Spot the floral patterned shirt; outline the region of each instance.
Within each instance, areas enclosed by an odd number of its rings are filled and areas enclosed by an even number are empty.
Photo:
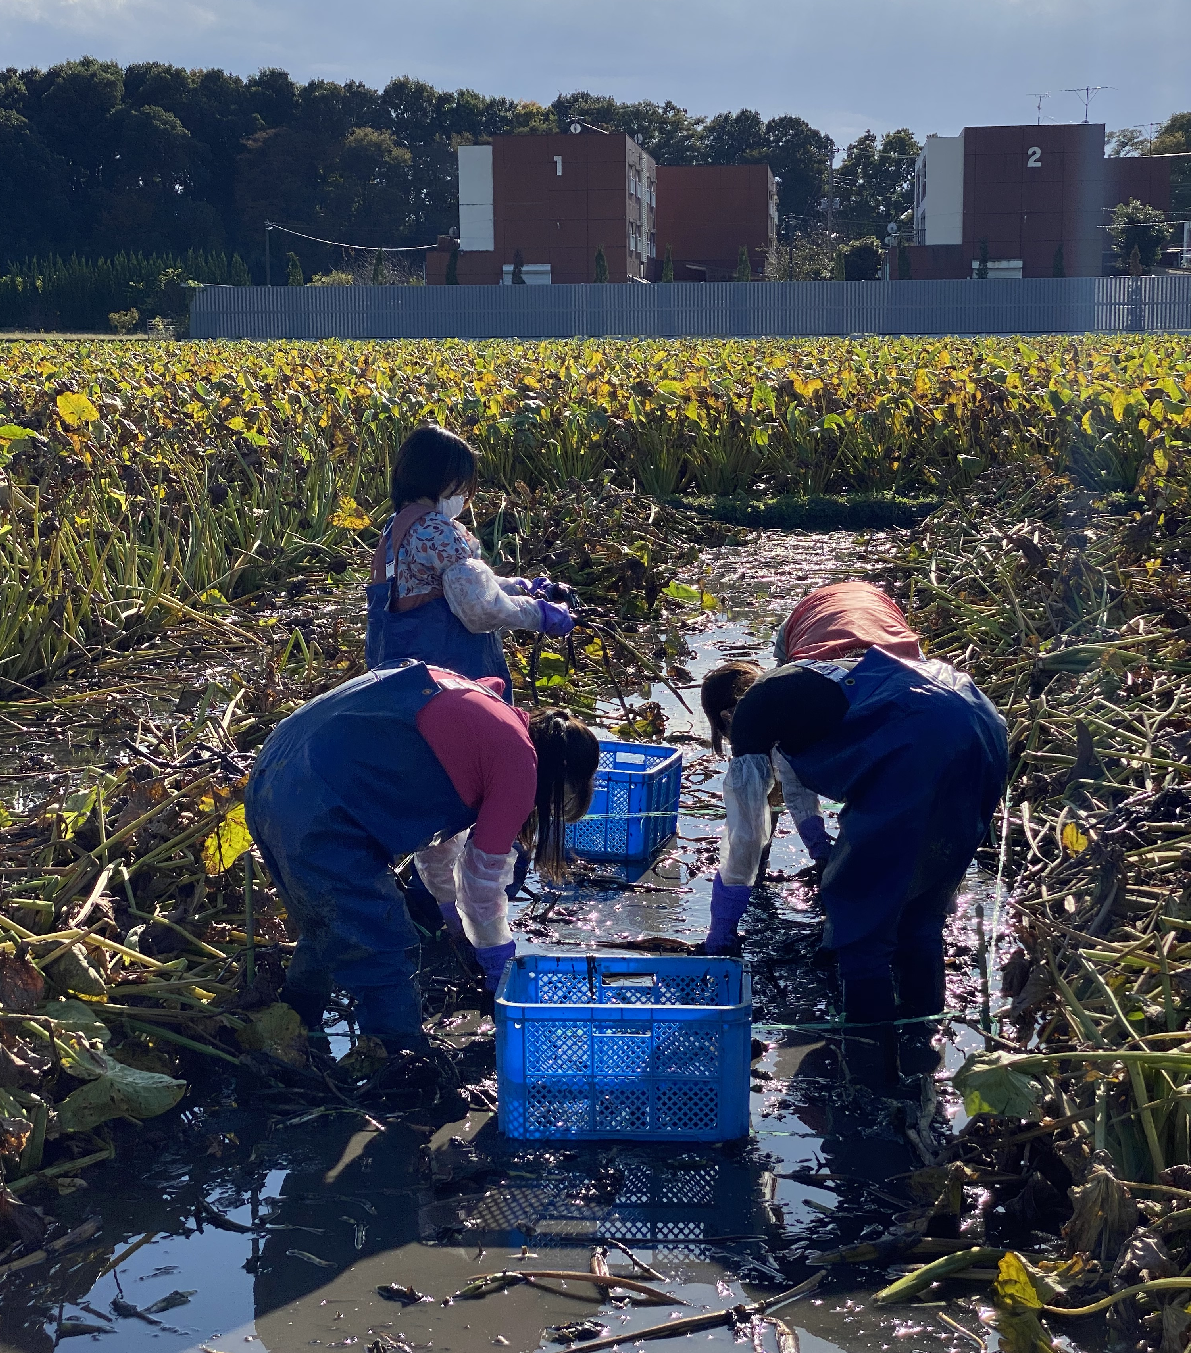
[[[396,576],[398,597],[414,597],[443,591],[442,575],[455,564],[480,557],[480,544],[458,521],[447,518],[436,511],[431,511],[411,527],[397,553]]]

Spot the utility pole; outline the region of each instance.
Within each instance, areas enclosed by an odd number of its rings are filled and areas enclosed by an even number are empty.
[[[829,155],[827,181],[827,232],[830,237],[833,233],[834,187],[834,156],[837,150],[834,143],[829,137],[828,142]]]
[[[270,237],[272,228],[272,223],[265,221],[265,258],[266,286],[271,286],[271,270]]]

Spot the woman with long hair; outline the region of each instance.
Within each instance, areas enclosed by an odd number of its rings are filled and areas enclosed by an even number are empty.
[[[391,865],[412,854],[449,930],[467,936],[492,992],[516,948],[508,924],[508,887],[519,841],[532,852],[537,869],[549,879],[564,870],[564,825],[584,815],[590,803],[599,754],[597,739],[584,724],[560,710],[517,711],[502,701],[493,680],[476,682],[415,661],[364,674],[314,699],[283,720],[264,743],[245,792],[246,821],[275,885],[301,931],[282,995],[310,1029],[319,1029],[333,982],[354,997],[360,1031],[379,1038],[389,1050],[425,1050],[420,1002],[410,953],[419,940]]]

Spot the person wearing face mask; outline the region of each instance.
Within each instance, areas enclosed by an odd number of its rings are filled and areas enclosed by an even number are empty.
[[[390,863],[411,852],[430,887],[447,929],[460,929],[472,946],[490,994],[516,948],[509,928],[506,889],[516,863],[515,843],[533,852],[536,868],[549,880],[564,873],[565,825],[588,811],[599,758],[599,742],[582,722],[555,708],[523,712],[503,703],[493,677],[477,682],[420,662],[405,662],[366,673],[306,703],[279,724],[262,746],[245,790],[246,821],[271,877],[301,933],[281,993],[309,1030],[319,1031],[333,982],[355,999],[360,1032],[378,1038],[390,1053],[427,1051],[415,975],[418,936]]]
[[[474,493],[478,475],[478,455],[466,441],[437,425],[418,427],[400,446],[392,469],[391,496],[394,512],[384,528],[374,554],[367,598],[366,664],[371,669],[412,658],[430,662],[474,679],[495,675],[504,682],[504,698],[512,704],[512,682],[499,637],[503,629],[522,629],[558,637],[568,635],[576,623],[570,609],[556,598],[572,599],[574,594],[543,576],[532,580],[498,577],[480,556],[480,545],[457,519]]]

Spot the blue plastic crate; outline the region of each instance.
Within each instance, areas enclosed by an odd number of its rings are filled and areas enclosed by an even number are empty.
[[[752,1008],[750,979],[738,960],[716,957],[571,955],[520,955],[507,966],[496,995],[496,1039],[500,1130],[518,1139],[582,1139],[727,1141],[747,1134],[749,1123],[749,1079]]]
[[[600,756],[592,802],[587,816],[566,828],[566,845],[577,854],[590,859],[637,860],[648,859],[660,844],[676,833],[682,769],[681,751],[665,745],[600,740]]]

